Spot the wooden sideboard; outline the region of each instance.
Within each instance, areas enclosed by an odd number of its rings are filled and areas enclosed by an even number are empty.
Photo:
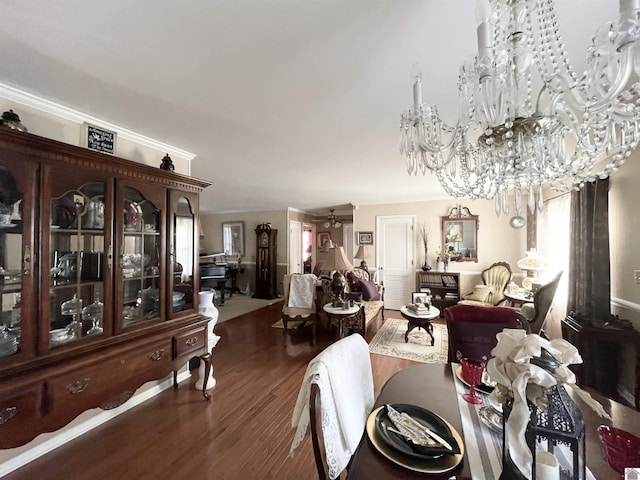
[[[172,270],[179,262],[186,272],[198,272],[198,199],[207,182],[21,132],[0,130],[0,448],[10,448],[25,444],[41,433],[57,430],[89,408],[113,409],[128,400],[143,383],[167,377],[194,356],[208,357],[207,318],[198,313],[198,275],[186,276]]]
[[[584,363],[573,366],[576,374],[578,384],[594,387],[606,395],[616,395],[619,373],[618,368],[612,368],[612,364],[618,366],[617,358],[612,358],[610,354],[615,356],[618,352],[620,345],[628,344],[635,348],[635,378],[634,393],[636,410],[640,410],[640,332],[629,326],[622,326],[614,321],[607,323],[603,322],[596,324],[572,312],[561,321],[562,337],[577,347],[583,358]],[[605,385],[600,385],[598,380],[604,377],[608,379]]]

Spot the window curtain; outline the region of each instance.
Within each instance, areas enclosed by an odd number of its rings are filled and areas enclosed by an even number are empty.
[[[186,281],[193,273],[193,267],[194,257],[193,259],[194,245],[193,241],[194,235],[194,222],[192,217],[186,217],[176,216],[175,221],[175,249],[176,261],[181,264],[183,268],[182,275],[182,281]]]
[[[538,248],[548,268],[542,275],[542,284],[550,281],[561,270],[563,274],[560,279],[552,305],[544,326],[545,333],[551,338],[562,338],[561,321],[567,314],[567,299],[569,268],[570,250],[569,232],[570,228],[570,203],[571,197],[568,193],[545,201],[545,210],[537,218],[537,230]]]
[[[610,266],[609,243],[608,201],[609,179],[603,179],[592,183],[588,183],[578,191],[572,192],[571,197],[570,246],[571,252],[569,266],[569,283],[567,307],[569,311],[578,312],[592,318],[606,321],[610,315]]]

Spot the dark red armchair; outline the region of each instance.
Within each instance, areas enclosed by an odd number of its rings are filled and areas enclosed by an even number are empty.
[[[484,355],[487,359],[491,358],[491,351],[497,344],[496,334],[500,332],[505,328],[523,328],[529,332],[528,324],[515,308],[471,305],[455,305],[445,309],[444,314],[448,332],[448,362],[458,362],[459,351],[462,358],[472,358],[481,359]]]

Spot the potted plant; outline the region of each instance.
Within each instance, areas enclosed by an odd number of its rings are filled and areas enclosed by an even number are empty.
[[[419,228],[419,234],[421,238],[424,250],[424,260],[421,268],[424,271],[429,271],[433,268],[428,264],[428,232],[424,223],[422,223]]]

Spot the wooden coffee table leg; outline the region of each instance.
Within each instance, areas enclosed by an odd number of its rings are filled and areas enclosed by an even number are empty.
[[[411,330],[413,330],[417,325],[415,324],[411,321],[409,321],[407,330],[405,334],[405,343],[408,343],[408,336]]]
[[[431,346],[434,346],[435,341],[433,333],[433,326],[431,322],[429,322],[425,325],[425,329],[427,332],[431,337]]]

